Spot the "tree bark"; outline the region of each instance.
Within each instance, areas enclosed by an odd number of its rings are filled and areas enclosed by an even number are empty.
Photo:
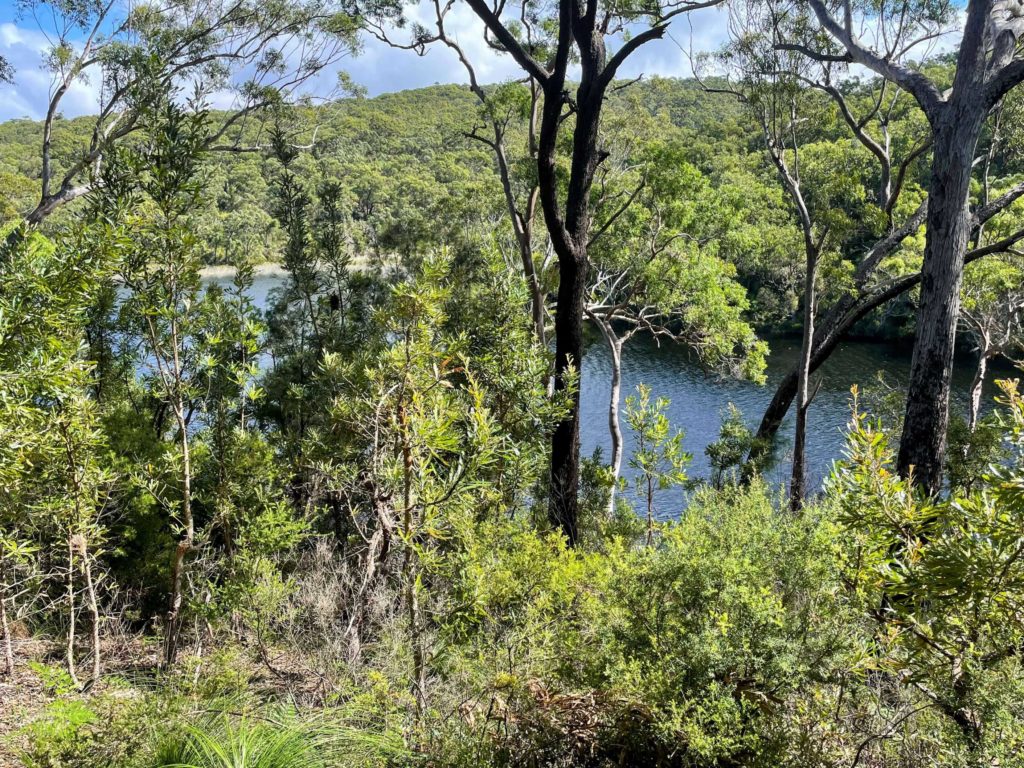
[[[82,558],[82,569],[86,587],[86,592],[91,622],[91,639],[93,655],[92,664],[92,678],[93,684],[100,679],[102,668],[102,657],[100,631],[100,615],[91,562],[87,549],[83,545]]]
[[[979,353],[979,358],[978,363],[971,387],[970,396],[969,431],[973,434],[976,430],[978,420],[984,383],[986,375],[989,356],[987,350],[983,349]]]
[[[572,545],[578,540],[578,512],[580,405],[579,386],[571,394],[569,414],[557,424],[552,436],[551,449],[551,484],[549,514],[551,522],[561,530]],[[583,325],[584,289],[586,282],[586,265],[574,254],[559,260],[560,281],[557,297],[555,324],[555,393],[564,392],[569,383],[571,369],[579,372],[583,347]]]
[[[972,225],[968,203],[973,164],[980,133],[991,107],[999,100],[989,92],[989,66],[1001,69],[1006,40],[989,40],[991,0],[969,0],[953,85],[949,98],[938,106],[921,103],[932,127],[933,146],[920,300],[904,423],[897,464],[899,473],[932,494],[940,492],[946,447],[953,359],[960,306],[960,294],[966,251]],[[994,58],[987,58],[990,47]]]
[[[611,442],[610,465],[612,479],[607,510],[609,518],[614,514],[616,496],[621,470],[623,451],[623,439],[620,420],[621,374],[622,351],[624,340],[617,337],[610,320],[588,309],[587,314],[600,330],[608,348],[612,365],[610,394],[608,412],[608,423]]]
[[[818,258],[815,249],[809,244],[806,268],[804,297],[804,318],[801,349],[801,355],[797,386],[798,405],[796,419],[790,492],[790,508],[794,513],[802,509],[806,493],[806,433],[807,415],[810,404],[810,392],[809,387],[816,307],[816,292],[815,288]]]
[[[66,578],[66,595],[68,603],[68,626],[65,651],[65,659],[67,672],[74,686],[80,689],[80,683],[77,676],[74,650],[76,634],[76,611],[74,581],[74,568],[75,546],[73,537],[69,532],[67,545],[68,549],[68,562]]]
[[[560,45],[560,55],[566,56],[559,77],[547,79],[541,133],[541,149],[538,159],[542,206],[559,264],[560,279],[556,306],[555,333],[556,339],[555,392],[564,391],[570,369],[580,370],[583,347],[583,315],[589,268],[587,249],[590,233],[590,193],[595,173],[602,158],[598,148],[598,132],[605,91],[610,83],[603,37],[596,27],[596,3],[588,4],[586,14],[572,1],[560,9],[560,42],[576,40],[580,58],[581,77],[575,100],[576,116],[564,219],[559,216],[556,198],[558,185],[555,169],[557,134],[562,120],[563,90],[568,53],[568,45]],[[578,539],[578,515],[580,396],[577,386],[572,395],[569,416],[557,425],[552,437],[550,518],[574,545]]]
[[[621,471],[621,467],[623,452],[623,441],[619,413],[619,405],[621,390],[621,344],[613,342],[609,343],[612,359],[612,371],[608,421],[612,444],[611,459],[612,483],[610,494],[608,511],[610,515],[614,514],[616,493]]]
[[[935,129],[935,143],[929,192],[925,255],[922,269],[921,294],[902,437],[898,459],[898,469],[902,476],[912,476],[916,483],[931,493],[937,493],[941,488],[949,415],[948,409],[964,262],[971,226],[968,199],[974,154],[984,116],[983,109],[946,109]]]
[[[9,621],[6,608],[6,598],[0,594],[0,630],[3,634],[5,663],[6,675],[13,675],[14,669],[13,640]]]
[[[166,626],[164,662],[167,666],[171,666],[176,662],[180,627],[180,616],[183,600],[183,582],[185,559],[194,545],[194,524],[191,505],[191,475],[190,448],[183,403],[179,400],[175,407],[175,411],[181,436],[182,466],[182,514],[184,530],[175,549],[172,562],[171,589]]]

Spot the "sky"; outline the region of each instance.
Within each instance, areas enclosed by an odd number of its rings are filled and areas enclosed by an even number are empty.
[[[365,41],[360,55],[344,59],[321,76],[313,86],[315,96],[332,93],[338,70],[345,70],[356,84],[365,88],[370,96],[440,83],[466,83],[466,72],[453,53],[445,47],[432,48],[422,58],[411,52],[395,50],[372,38]],[[43,55],[49,44],[32,16],[19,15],[15,0],[0,0],[0,54],[16,69],[14,85],[0,84],[0,121],[24,117],[39,119],[44,115],[50,92],[50,76],[42,68]],[[724,43],[726,35],[726,12],[716,9],[704,9],[674,22],[668,37],[645,46],[627,62],[619,76],[630,78],[640,75],[687,76],[691,74],[689,52],[714,50]],[[462,45],[476,68],[479,79],[485,83],[503,82],[518,76],[519,71],[511,59],[488,48],[484,42],[480,23],[465,3],[458,2],[446,22],[447,29]],[[97,111],[97,83],[77,82],[62,99],[62,112],[68,118]],[[417,6],[410,15],[414,20],[418,13],[427,22],[430,17]]]

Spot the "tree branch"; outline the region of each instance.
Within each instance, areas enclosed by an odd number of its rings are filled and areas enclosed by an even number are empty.
[[[862,45],[853,36],[852,29],[838,23],[829,12],[822,0],[807,0],[822,27],[845,48],[853,62],[863,65],[895,83],[912,94],[918,102],[930,120],[934,120],[940,107],[945,103],[936,85],[924,75],[880,56]]]
[[[484,23],[505,49],[528,74],[542,84],[547,84],[550,75],[520,44],[500,19],[491,9],[484,0],[465,0],[470,7]]]

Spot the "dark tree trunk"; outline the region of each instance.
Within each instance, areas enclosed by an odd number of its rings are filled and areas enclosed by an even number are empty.
[[[538,186],[543,215],[559,265],[560,281],[555,312],[555,391],[566,391],[570,366],[578,371],[582,357],[582,320],[589,262],[587,256],[590,234],[590,193],[596,170],[604,156],[598,149],[598,131],[604,96],[622,63],[642,45],[665,35],[668,17],[681,11],[677,10],[663,17],[658,13],[640,13],[650,18],[653,25],[626,40],[609,60],[603,38],[618,17],[615,12],[599,14],[598,2],[578,0],[558,0],[557,45],[542,65],[500,19],[501,13],[482,0],[466,0],[468,4],[500,43],[543,90],[543,107],[537,146]],[[574,545],[578,537],[579,429],[579,389],[571,395],[567,416],[557,425],[552,437],[549,518]],[[568,178],[561,181],[556,171],[559,130],[572,113],[575,117],[572,133],[572,154]],[[580,76],[575,101],[567,93],[566,78],[576,44]],[[559,203],[559,190],[566,181],[564,213]],[[562,114],[567,105],[571,113]]]
[[[578,535],[579,435],[580,431],[579,394],[578,386],[573,394],[570,414],[556,426],[552,438],[550,516],[552,524],[560,528],[570,543],[576,543]],[[559,273],[560,277],[555,318],[556,371],[555,384],[556,392],[564,391],[568,383],[569,369],[579,370],[583,346],[583,325],[582,320],[584,293],[586,282],[586,265],[573,258],[559,260]]]
[[[926,245],[922,271],[921,294],[903,430],[897,468],[903,476],[912,475],[916,482],[932,494],[941,488],[949,414],[948,409],[964,260],[971,228],[968,198],[974,154],[985,111],[947,109],[935,129],[935,142],[929,196]]]
[[[560,15],[560,37],[563,42],[574,37],[579,47],[582,72],[575,104],[576,115],[571,163],[563,218],[557,200],[556,152],[558,131],[563,119],[562,109],[568,98],[564,91],[568,46],[560,45],[561,65],[554,67],[557,74],[546,82],[538,159],[538,176],[543,214],[559,264],[559,279],[555,315],[555,392],[563,392],[568,387],[570,370],[580,371],[583,347],[583,313],[589,266],[587,251],[590,229],[589,195],[596,169],[601,159],[598,147],[598,131],[604,91],[607,86],[602,77],[605,57],[603,41],[593,27],[595,19],[562,9]],[[578,539],[578,511],[580,398],[578,386],[571,395],[569,412],[553,431],[551,447],[549,519],[574,546]]]
[[[902,438],[898,460],[898,472],[933,494],[941,489],[949,414],[948,410],[963,270],[972,224],[968,203],[974,157],[981,129],[991,107],[996,103],[987,81],[990,64],[998,70],[1007,51],[1005,38],[989,39],[991,0],[969,0],[963,38],[957,57],[956,73],[949,98],[937,108],[931,105],[925,108],[932,129],[933,151],[929,188],[925,254],[921,274],[921,293]]]
[[[538,158],[538,176],[542,210],[559,266],[559,284],[556,303],[554,328],[556,352],[554,372],[554,389],[557,394],[567,389],[570,364],[578,368],[582,352],[582,292],[583,281],[573,242],[567,232],[562,220],[557,196],[558,182],[556,171],[557,140],[564,100],[562,89],[564,79],[552,78],[545,89]],[[551,438],[549,518],[551,524],[561,530],[570,542],[575,542],[578,535],[578,507],[577,490],[579,475],[579,393],[571,394],[568,413],[556,426]]]

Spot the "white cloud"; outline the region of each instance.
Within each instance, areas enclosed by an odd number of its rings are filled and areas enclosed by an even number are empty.
[[[15,69],[15,81],[13,85],[0,85],[0,121],[20,117],[42,118],[45,114],[52,90],[52,77],[43,67],[49,44],[45,36],[37,30],[4,22],[0,26],[0,53]],[[99,101],[99,83],[79,79],[74,82],[62,99],[61,112],[68,117],[97,112]]]
[[[455,54],[442,45],[434,45],[421,57],[410,51],[396,50],[373,38],[367,38],[362,52],[358,57],[346,59],[308,85],[305,91],[314,95],[332,95],[336,82],[336,70],[343,69],[372,95],[442,83],[468,83],[467,73]],[[0,52],[16,69],[14,85],[0,85],[0,121],[25,116],[39,120],[45,113],[52,85],[50,75],[42,67],[49,42],[41,32],[26,25],[0,22]],[[719,47],[726,35],[724,12],[707,9],[674,21],[666,38],[648,44],[634,54],[620,73],[623,78],[641,75],[688,76],[691,72],[686,50],[707,50]],[[521,76],[521,71],[512,59],[493,50],[484,40],[482,23],[466,4],[455,4],[446,21],[446,30],[463,47],[481,82],[487,84],[500,82]],[[68,117],[97,112],[99,102],[99,82],[76,81],[62,100],[61,112]],[[409,20],[433,29],[433,3],[424,2],[409,11]],[[230,92],[216,93],[214,106],[227,107],[231,99]],[[396,40],[407,40],[409,31],[393,30]]]
[[[23,32],[17,26],[12,23],[2,23],[0,26],[0,46],[8,47],[17,45],[23,43],[25,39]]]
[[[436,45],[421,57],[412,52],[395,50],[374,39],[367,39],[362,56],[344,63],[344,68],[372,94],[426,86],[436,83],[467,83],[468,77],[456,54],[442,45]],[[725,12],[717,9],[705,9],[678,19],[670,26],[668,37],[647,44],[631,57],[621,72],[621,77],[635,77],[641,74],[684,78],[692,74],[687,53],[691,49],[696,52],[717,49],[727,38]],[[446,19],[446,31],[462,46],[482,83],[496,83],[521,76],[521,71],[510,57],[494,51],[484,40],[482,23],[466,4],[456,4]],[[422,3],[408,12],[409,19],[433,30],[433,3]],[[394,30],[396,43],[408,39],[408,30]]]

